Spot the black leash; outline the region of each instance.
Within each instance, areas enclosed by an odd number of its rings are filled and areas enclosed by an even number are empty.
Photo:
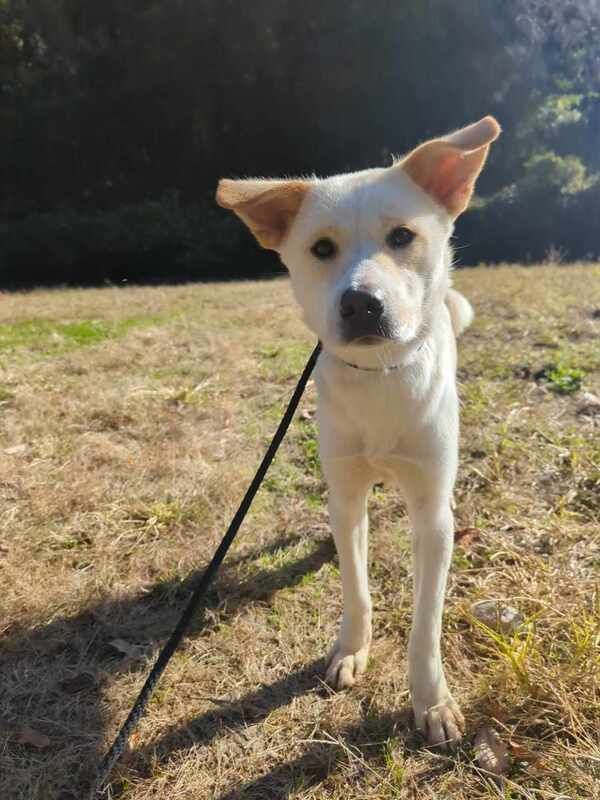
[[[187,604],[173,632],[160,653],[141,690],[129,714],[112,745],[98,768],[89,796],[89,800],[95,800],[125,749],[128,739],[146,710],[148,703],[155,688],[176,649],[180,643],[207,590],[223,561],[244,519],[274,457],[288,429],[321,350],[320,341],[313,351],[304,369],[286,410],[261,463],[242,501],[212,559],[202,575]]]

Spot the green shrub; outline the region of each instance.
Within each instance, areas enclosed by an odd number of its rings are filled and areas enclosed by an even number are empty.
[[[520,180],[483,201],[473,204],[471,210],[460,219],[457,226],[457,236],[461,261],[468,264],[498,261],[500,254],[502,261],[529,262],[545,260],[549,253],[560,253],[563,258],[570,260],[594,259],[600,257],[600,243],[597,222],[600,205],[600,178],[595,175],[589,176],[581,160],[573,156],[562,157],[548,151],[533,156],[526,162],[524,174]]]
[[[582,370],[559,365],[553,369],[548,371],[546,378],[551,389],[559,394],[572,394],[577,392],[581,387],[585,374]]]
[[[260,249],[243,225],[234,216],[216,208],[211,198],[193,206],[181,207],[176,195],[170,194],[159,200],[124,206],[109,211],[88,213],[68,209],[31,215],[19,220],[0,223],[0,283],[5,286],[44,285],[60,283],[91,284],[128,281],[172,281],[251,276],[278,270],[278,262],[275,256]]]

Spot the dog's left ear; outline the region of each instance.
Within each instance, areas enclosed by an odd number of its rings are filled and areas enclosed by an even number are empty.
[[[500,135],[501,127],[493,116],[487,116],[479,121],[444,137],[426,142],[415,149],[397,164],[412,180],[447,210],[451,217],[456,218],[466,209],[473,192],[476,180],[483,167],[488,154],[490,144]]]
[[[219,183],[216,195],[216,201],[221,207],[232,210],[243,220],[263,247],[270,249],[277,250],[285,238],[310,186],[310,182],[302,179],[284,180],[272,180],[258,179],[236,180],[222,179]]]

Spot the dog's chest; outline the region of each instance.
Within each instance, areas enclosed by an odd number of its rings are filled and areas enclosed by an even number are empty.
[[[319,398],[319,424],[322,456],[363,455],[372,457],[401,452],[406,441],[427,421],[439,396],[442,386],[431,359],[424,357],[404,369],[385,373],[352,371],[344,366],[326,365],[316,373]]]

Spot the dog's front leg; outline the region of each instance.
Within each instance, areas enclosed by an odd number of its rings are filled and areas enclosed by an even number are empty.
[[[371,604],[368,583],[368,533],[367,496],[372,483],[360,459],[349,458],[332,461],[323,465],[329,488],[329,510],[331,527],[338,554],[342,585],[343,603],[343,614],[339,635],[329,656],[326,679],[333,688],[339,689],[351,686],[366,668],[371,638]]]
[[[409,642],[409,680],[416,725],[426,736],[430,744],[446,746],[459,740],[464,730],[464,719],[447,686],[443,670],[440,647],[441,629],[445,587],[453,549],[453,518],[450,492],[431,490],[423,491],[423,485],[431,484],[431,475],[428,482],[422,477],[414,482],[407,494],[408,507],[413,530],[414,598],[413,622]]]

